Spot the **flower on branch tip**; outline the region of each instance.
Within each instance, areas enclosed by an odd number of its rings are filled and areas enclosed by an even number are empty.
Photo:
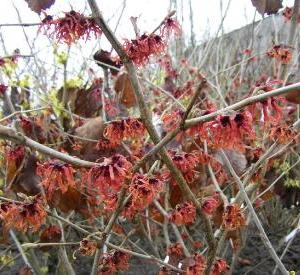
[[[207,215],[212,215],[220,204],[220,197],[218,193],[216,193],[216,194],[210,197],[203,199],[202,206],[202,211]]]
[[[15,167],[19,167],[21,164],[25,156],[25,149],[24,147],[20,145],[13,148],[8,148],[6,151],[6,158],[8,162],[8,164],[13,163]]]
[[[181,257],[183,254],[183,249],[182,245],[179,242],[175,242],[177,243],[171,244],[167,247],[167,254],[170,255],[174,255],[178,257]]]
[[[181,204],[176,206],[176,208],[171,212],[169,216],[169,220],[177,225],[185,225],[194,223],[196,218],[196,209],[194,205],[190,202],[185,202]]]
[[[92,33],[97,37],[102,33],[101,29],[97,24],[94,18],[86,17],[78,12],[71,10],[70,12],[66,12],[64,17],[56,19],[49,15],[48,15],[42,20],[42,24],[40,29],[43,28],[46,34],[50,37],[55,39],[59,42],[63,42],[69,45],[82,38],[86,40],[90,39]]]
[[[182,33],[182,29],[179,23],[176,19],[169,17],[165,19],[162,25],[160,30],[162,36],[167,38],[172,34],[177,35],[175,36],[180,36]]]
[[[168,132],[174,130],[179,127],[181,121],[184,113],[180,110],[177,110],[167,113],[164,114],[161,119],[162,119],[163,125],[164,130]]]
[[[266,52],[267,56],[271,58],[274,58],[283,64],[289,64],[292,58],[292,54],[291,50],[292,48],[288,46],[280,44],[281,45],[274,45],[271,49]]]
[[[53,200],[56,192],[62,193],[62,194],[68,191],[69,187],[76,188],[76,185],[74,179],[74,175],[75,171],[70,164],[64,163],[58,160],[51,160],[37,165],[37,175],[41,177],[41,183],[45,191],[46,197],[49,202]]]
[[[226,230],[231,231],[238,229],[245,226],[246,224],[246,219],[239,205],[237,204],[229,204],[225,209],[223,215],[223,226]]]
[[[124,49],[128,56],[136,65],[141,66],[147,64],[151,55],[158,55],[164,52],[166,47],[166,45],[164,41],[161,36],[154,34],[146,35],[148,34],[144,34],[134,39],[130,40],[126,39],[123,45]]]
[[[78,250],[79,252],[80,253],[85,256],[93,256],[95,254],[97,247],[97,242],[86,238],[80,241],[80,246]]]
[[[131,217],[138,211],[144,210],[148,206],[151,204],[157,195],[162,189],[162,183],[159,179],[136,173],[133,177],[129,187],[129,191],[131,195],[131,199],[125,210],[125,216]]]
[[[199,158],[196,150],[189,153],[185,152],[183,152],[169,151],[171,157],[173,161],[179,170],[184,173],[190,171],[190,170],[194,170],[199,163]]]
[[[89,172],[89,187],[93,189],[94,188],[98,190],[103,197],[109,197],[109,195],[118,192],[121,188],[126,178],[129,178],[131,175],[132,164],[123,156],[119,154],[116,154],[111,157],[107,158],[104,157],[98,160],[98,164],[91,168]]]
[[[269,125],[268,123],[275,125],[279,124],[282,118],[283,114],[283,107],[286,103],[286,99],[281,96],[277,96],[279,97],[271,97],[256,103],[248,106],[248,108],[247,108],[252,115],[254,117],[258,117],[263,123],[264,121],[264,126]]]
[[[121,251],[111,251],[111,252],[103,254],[100,259],[99,264],[99,268],[100,272],[104,272],[100,274],[112,274],[118,271],[123,271],[128,269],[129,267],[129,263],[130,255],[125,253]]]
[[[4,222],[5,226],[8,228],[14,228],[22,232],[30,231],[34,232],[38,231],[43,223],[45,222],[46,213],[41,197],[36,196],[32,198],[28,202],[16,203],[10,202],[0,203],[0,217]]]
[[[292,141],[296,137],[297,133],[295,130],[289,127],[287,127],[289,126],[285,124],[283,125],[276,125],[271,128],[271,131],[269,135],[269,138],[274,141],[279,140],[277,141],[281,144],[286,144]]]
[[[200,253],[195,253],[192,257],[188,259],[188,266],[186,270],[186,275],[204,275],[204,274],[206,267],[206,261],[203,255],[199,254]]]
[[[217,275],[224,274],[229,268],[228,264],[227,264],[226,260],[222,259],[217,259],[213,264],[211,272],[211,275]]]
[[[245,147],[244,143],[247,141],[251,141],[255,140],[256,135],[252,125],[253,121],[251,112],[245,111],[230,116],[226,115],[221,115],[217,117],[214,121],[206,122],[198,126],[199,136],[204,143],[205,139],[210,147],[217,149],[234,149],[240,151],[244,151]]]
[[[125,139],[132,139],[143,136],[145,133],[145,128],[143,124],[140,119],[132,118],[124,118],[126,119],[111,122],[107,125],[104,131],[104,136],[108,141],[109,139],[110,144],[121,144],[121,142]]]

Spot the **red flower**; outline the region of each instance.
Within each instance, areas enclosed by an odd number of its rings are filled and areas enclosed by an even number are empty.
[[[137,38],[138,39],[129,40],[125,40],[123,47],[127,54],[130,59],[138,66],[146,64],[148,62],[151,55],[156,55],[160,54],[164,51],[166,46],[164,42],[161,37],[161,36],[153,34],[147,35],[148,34],[143,34],[143,35]]]
[[[212,275],[219,275],[225,272],[229,269],[229,265],[228,267],[226,260],[223,259],[219,259],[215,261],[212,267],[211,274]]]
[[[104,133],[105,138],[109,139],[110,144],[120,144],[123,139],[127,139],[139,137],[145,134],[145,128],[143,124],[140,119],[131,118],[127,118],[122,120],[110,122],[108,126],[105,128]]]
[[[18,147],[8,149],[6,152],[6,158],[10,166],[10,164],[11,164],[15,166],[17,168],[20,166],[24,158],[25,154],[25,148],[22,146],[16,146]]]
[[[255,140],[255,132],[252,125],[252,116],[250,112],[246,111],[245,112],[236,114],[231,116],[219,116],[213,121],[204,123],[200,126],[198,126],[199,137],[202,141],[206,140],[211,147],[217,149],[221,148],[224,149],[234,149],[240,151],[245,151],[244,141],[251,141]]]
[[[115,210],[117,206],[118,196],[116,193],[112,193],[114,194],[109,194],[105,197],[103,201],[105,206],[105,208],[104,206],[105,211],[111,212]]]
[[[100,259],[99,268],[100,272],[102,272],[105,274],[111,274],[117,271],[123,271],[128,269],[129,265],[128,263],[129,261],[130,256],[120,251],[112,251],[109,253],[103,254],[101,258]]]
[[[164,114],[161,119],[162,119],[163,125],[164,130],[168,132],[169,131],[175,130],[179,125],[182,120],[182,117],[183,113],[181,110],[178,110],[174,111],[167,113]]]
[[[297,133],[294,129],[291,128],[286,125],[277,125],[279,126],[274,126],[271,130],[269,137],[272,141],[278,140],[278,142],[282,144],[286,144],[293,140],[296,137]]]
[[[103,158],[97,161],[100,163],[89,170],[89,178],[90,188],[98,190],[103,197],[107,197],[111,194],[119,191],[121,188],[126,178],[130,177],[132,165],[124,156],[117,154],[113,156],[108,158]]]
[[[168,246],[167,250],[167,254],[170,255],[174,255],[178,257],[182,256],[183,254],[183,249],[182,245],[178,242],[173,244],[172,244]]]
[[[271,58],[275,58],[275,59],[284,64],[289,64],[292,58],[292,54],[290,50],[291,48],[291,47],[283,45],[274,45],[273,48],[267,51],[267,56]]]
[[[5,226],[9,228],[14,228],[20,231],[25,232],[29,230],[33,232],[38,231],[45,220],[46,215],[47,215],[42,203],[40,197],[34,197],[33,201],[22,203],[6,203],[0,204],[0,217],[4,222]]]
[[[173,161],[179,170],[184,173],[189,171],[194,170],[199,163],[199,159],[198,156],[197,151],[192,151],[191,153],[181,152],[170,151],[170,154]]]
[[[168,37],[172,34],[174,34],[177,36],[181,35],[182,31],[181,27],[178,21],[174,19],[169,17],[170,18],[165,19],[161,27],[161,33],[163,37]]]
[[[244,215],[241,210],[240,206],[237,204],[232,204],[227,206],[223,214],[223,228],[224,226],[225,230],[232,231],[240,228],[246,225],[246,220]]]
[[[81,14],[77,12],[72,10],[72,11],[65,13],[65,17],[56,19],[53,19],[53,17],[48,15],[45,18],[42,22],[42,28],[44,28],[46,34],[56,39],[60,42],[61,41],[69,45],[81,38],[88,40],[93,32],[95,37],[100,36],[102,32],[100,28],[96,23],[94,18],[88,18]]]
[[[177,225],[184,225],[194,223],[196,218],[196,210],[194,205],[190,202],[186,202],[184,203],[176,206],[176,209],[172,211],[172,212],[169,216],[170,221],[176,224]]]
[[[87,256],[93,256],[95,254],[97,247],[97,243],[98,242],[87,239],[84,239],[80,241],[80,246],[79,251],[82,255]]]
[[[219,193],[218,195],[217,192],[214,196],[205,198],[202,203],[202,211],[207,215],[212,215],[215,211],[219,205],[220,203]]]
[[[188,267],[187,267],[185,275],[203,275],[205,271],[206,267],[206,261],[202,254],[197,253],[195,254],[194,254],[192,258],[189,259]]]
[[[8,88],[9,87],[1,83],[0,86],[0,94],[2,94],[3,95],[7,90]]]
[[[264,122],[270,122],[274,124],[278,124],[282,118],[282,108],[284,104],[286,101],[284,97],[274,97],[276,98],[271,97],[256,104],[257,106],[261,105],[263,110],[263,116],[262,118]]]
[[[145,209],[148,205],[152,203],[156,195],[161,191],[162,187],[162,182],[159,180],[155,178],[151,178],[141,174],[135,174],[133,177],[132,181],[129,188],[129,191],[132,195],[132,207],[137,208],[135,209],[141,210]]]
[[[41,242],[45,243],[49,243],[58,242],[61,240],[62,233],[60,227],[56,225],[52,225],[50,226],[49,226],[45,229],[42,232],[40,238]]]
[[[46,196],[48,201],[53,201],[55,193],[57,191],[64,193],[68,191],[69,187],[76,188],[74,179],[74,175],[75,171],[70,164],[63,163],[57,160],[51,160],[38,165],[37,169],[37,173],[42,179],[41,183],[45,191]]]

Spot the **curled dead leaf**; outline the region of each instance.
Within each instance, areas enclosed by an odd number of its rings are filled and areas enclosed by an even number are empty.
[[[266,12],[268,15],[272,14],[276,14],[281,7],[282,9],[282,0],[251,0],[253,5],[261,15],[264,15]]]
[[[25,0],[27,3],[30,9],[35,12],[39,14],[41,13],[41,11],[49,8],[54,4],[55,0]]]
[[[117,77],[114,88],[119,97],[120,103],[124,104],[127,108],[130,108],[135,106],[136,104],[136,100],[134,90],[131,84],[129,77],[127,73],[122,73]]]
[[[288,101],[295,104],[300,104],[300,90],[296,90],[298,91],[287,92],[289,93],[285,94],[285,97],[287,100]]]
[[[94,59],[95,60],[99,62],[97,64],[104,69],[109,69],[113,75],[115,75],[119,72],[118,68],[122,67],[120,66],[122,65],[111,57],[111,53],[107,51],[105,51],[101,49],[96,52],[93,57]],[[115,69],[111,67],[115,67],[118,69]],[[110,66],[108,66],[104,65],[106,64]]]

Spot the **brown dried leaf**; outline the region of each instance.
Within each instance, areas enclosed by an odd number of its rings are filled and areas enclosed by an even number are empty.
[[[109,68],[112,74],[115,75],[119,72],[117,71],[119,70],[103,65],[106,64],[113,67],[120,68],[121,66],[120,62],[115,61],[111,56],[111,53],[107,51],[105,51],[101,49],[96,52],[93,57],[94,59],[95,60],[99,62],[98,65],[104,69],[108,69]],[[103,63],[105,64],[102,64]]]
[[[77,208],[80,207],[82,202],[81,199],[81,194],[77,189],[70,187],[69,187],[67,192],[66,192],[62,194],[61,195],[59,203],[57,206],[62,212],[67,213],[73,210],[79,209]]]
[[[114,87],[116,92],[119,96],[120,103],[124,104],[127,108],[130,108],[136,105],[136,100],[134,90],[132,86],[127,73],[123,73],[119,75],[115,83],[115,85]]]
[[[282,0],[251,0],[253,5],[261,15],[264,15],[266,12],[268,15],[272,14],[276,14],[281,7],[282,9]]]
[[[102,117],[99,116],[99,117],[89,119],[81,126],[75,129],[75,135],[80,137],[83,138],[91,139],[96,140],[100,139],[102,137],[104,129],[104,125]]]
[[[40,179],[37,175],[36,173],[37,161],[36,157],[34,155],[30,155],[26,161],[22,169],[19,174],[16,178],[12,185],[12,190],[13,190],[17,193],[21,192],[27,195],[34,195],[39,194],[41,190],[40,187]]]
[[[300,90],[296,90],[298,91],[287,92],[289,93],[285,94],[285,98],[288,99],[286,100],[295,104],[300,104]]]
[[[39,14],[41,13],[41,11],[49,8],[54,4],[55,0],[25,0],[27,3],[30,9],[35,12]]]

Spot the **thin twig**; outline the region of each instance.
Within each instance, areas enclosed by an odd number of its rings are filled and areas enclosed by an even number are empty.
[[[229,160],[223,150],[221,151],[224,161],[225,164],[238,185],[241,192],[246,203],[250,213],[253,217],[255,223],[260,233],[261,238],[271,256],[278,266],[282,273],[288,275],[289,273],[276,253],[270,241],[267,236],[261,223],[250,200],[242,182],[232,166],[231,162]]]

